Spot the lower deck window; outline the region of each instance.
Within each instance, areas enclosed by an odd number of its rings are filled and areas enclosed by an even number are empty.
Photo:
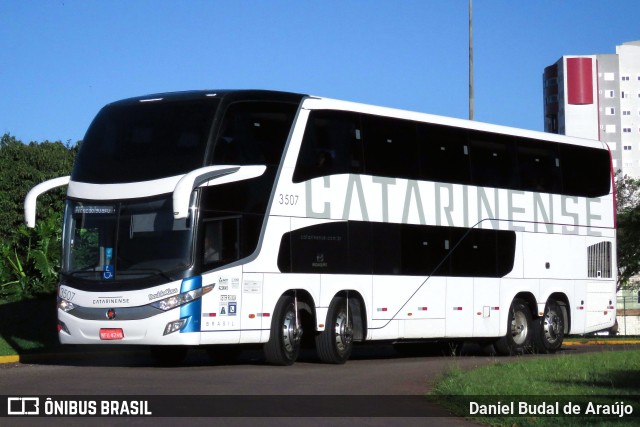
[[[403,275],[474,277],[503,277],[513,269],[515,253],[515,232],[511,231],[400,224],[374,223],[355,221],[341,221],[302,228],[286,234],[282,237],[278,260],[279,269],[283,272],[304,273]]]

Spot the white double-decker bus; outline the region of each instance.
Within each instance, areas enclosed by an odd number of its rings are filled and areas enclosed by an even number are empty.
[[[500,354],[558,350],[566,334],[580,334],[612,327],[615,320],[615,201],[610,154],[604,143],[304,95],[269,91],[200,91],[144,96],[105,105],[87,130],[71,175],[37,185],[24,201],[27,224],[34,225],[37,194],[68,183],[63,235],[63,260],[58,296],[58,329],[62,344],[148,344],[159,358],[181,359],[189,346],[210,345],[214,353],[240,344],[263,344],[267,362],[284,365],[294,363],[304,342],[315,345],[321,361],[341,364],[349,358],[354,342],[432,340],[475,341],[492,346]]]

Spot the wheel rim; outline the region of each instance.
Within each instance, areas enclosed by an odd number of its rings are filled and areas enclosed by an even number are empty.
[[[545,315],[544,322],[544,331],[545,339],[550,343],[555,343],[559,338],[559,336],[563,327],[560,317],[554,311],[550,311]]]
[[[511,327],[511,333],[514,341],[517,345],[521,345],[525,343],[528,333],[528,324],[526,316],[522,311],[514,311],[513,316]]]
[[[293,307],[289,307],[284,318],[283,327],[283,346],[285,350],[288,354],[294,353],[299,345],[301,338],[303,329],[296,327],[296,319],[295,312]]]
[[[349,320],[347,314],[344,310],[341,310],[337,316],[335,324],[335,330],[336,348],[338,352],[343,353],[348,349],[351,344],[353,340],[353,329],[352,324]]]

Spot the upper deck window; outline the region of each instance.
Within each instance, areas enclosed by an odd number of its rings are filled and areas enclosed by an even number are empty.
[[[212,122],[219,100],[209,98],[201,100],[142,102],[109,105],[102,109],[92,123],[82,143],[72,174],[72,180],[82,182],[102,184],[146,181],[183,174],[203,166]]]
[[[233,103],[227,108],[215,143],[212,164],[217,165],[259,165],[276,166],[280,164],[280,160],[297,110],[297,104],[279,102],[257,101],[243,101]]]
[[[601,148],[558,143],[503,133],[477,130],[426,122],[417,122],[401,119],[343,111],[317,110],[310,113],[293,176],[294,183],[336,174],[355,174],[428,181],[585,197],[600,197],[609,194],[611,182],[610,174],[609,153]]]

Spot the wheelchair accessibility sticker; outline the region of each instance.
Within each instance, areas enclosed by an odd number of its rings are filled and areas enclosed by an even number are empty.
[[[113,257],[113,248],[105,248],[105,253],[106,263],[103,267],[102,278],[105,280],[113,280],[115,272],[114,265],[111,265],[111,261]]]
[[[227,303],[221,303],[220,306],[219,313],[217,313],[221,316],[236,316],[237,310],[237,302],[229,302]]]
[[[102,278],[105,280],[113,280],[114,276],[115,270],[113,265],[104,265],[103,267]]]

